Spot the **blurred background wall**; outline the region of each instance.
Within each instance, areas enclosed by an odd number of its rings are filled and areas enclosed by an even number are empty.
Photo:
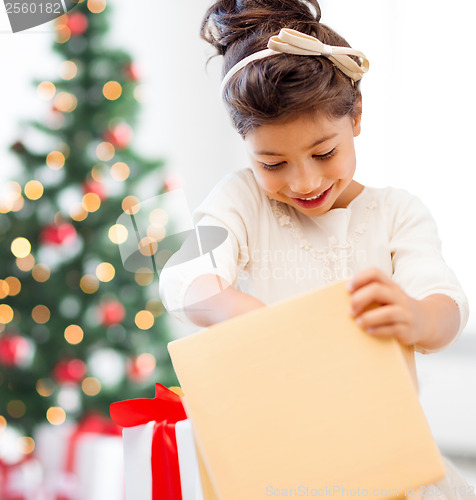
[[[474,148],[476,102],[473,97],[475,68],[472,62],[472,25],[476,12],[476,4],[471,0],[456,0],[450,4],[441,0],[358,0],[321,0],[322,20],[344,36],[352,46],[363,51],[370,60],[370,71],[363,80],[362,87],[364,105],[362,134],[356,141],[358,163],[356,179],[366,185],[402,187],[419,196],[431,210],[438,224],[445,257],[461,281],[473,306],[476,302],[476,286],[473,253],[474,184],[476,180]],[[198,36],[201,17],[210,3],[206,0],[188,0],[184,2],[162,2],[114,0],[109,3],[115,15],[110,38],[132,52],[142,71],[144,101],[140,125],[135,131],[135,146],[140,153],[166,157],[168,169],[181,176],[191,211],[195,208],[219,179],[229,172],[248,166],[240,138],[233,130],[218,97],[221,66],[220,58],[213,59],[206,69],[205,64],[212,51]],[[476,372],[474,358],[476,317],[473,313],[462,341],[448,352],[428,357],[418,356],[422,400],[437,438],[451,453],[476,454]],[[12,36],[2,5],[0,9],[0,51],[3,61],[0,84],[0,182],[13,177],[18,166],[7,148],[21,133],[20,121],[44,112],[46,104],[38,99],[31,80],[57,76],[57,58],[50,50],[53,29],[49,24]],[[191,331],[172,321],[178,335]]]

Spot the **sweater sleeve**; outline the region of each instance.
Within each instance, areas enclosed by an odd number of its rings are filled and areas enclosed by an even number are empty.
[[[407,294],[416,299],[420,300],[432,294],[443,294],[448,296],[456,302],[460,313],[460,325],[456,336],[447,345],[435,350],[427,350],[415,344],[415,350],[423,354],[438,352],[452,345],[459,336],[466,325],[469,314],[469,307],[467,298],[456,276],[446,263],[441,253],[441,243],[436,224],[429,211],[421,201],[416,197],[403,190],[397,189],[389,191],[386,206],[391,222],[390,246],[392,259],[393,273],[393,280],[398,283]]]
[[[185,299],[188,289],[194,280],[202,275],[213,274],[226,280],[231,286],[236,287],[240,273],[244,268],[249,259],[248,246],[248,235],[245,221],[252,212],[255,205],[247,180],[248,176],[243,173],[236,172],[228,175],[217,184],[206,198],[195,210],[192,215],[193,223],[199,231],[202,226],[213,226],[225,229],[226,239],[208,252],[190,260],[179,257],[180,253],[187,252],[187,247],[197,242],[195,234],[191,234],[190,238],[184,242],[180,250],[171,257],[161,273],[159,283],[159,292],[162,302],[169,313],[184,324],[193,324],[185,313]],[[216,290],[212,290],[202,300],[206,299],[215,293],[219,293],[221,289],[218,280]],[[206,247],[208,242],[200,242],[199,247]]]

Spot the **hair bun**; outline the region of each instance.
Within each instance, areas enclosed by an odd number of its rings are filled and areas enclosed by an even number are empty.
[[[225,54],[227,48],[237,40],[245,36],[258,35],[264,33],[272,33],[289,24],[315,25],[320,21],[321,11],[317,0],[219,0],[214,3],[205,14],[200,31],[202,37],[216,48],[221,55]]]

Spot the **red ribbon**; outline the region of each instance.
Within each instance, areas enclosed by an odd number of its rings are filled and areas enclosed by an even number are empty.
[[[151,421],[155,421],[151,452],[152,488],[152,499],[166,498],[168,500],[182,500],[178,455],[176,440],[175,423],[187,418],[180,396],[179,396],[157,382],[155,398],[151,399],[136,399],[117,402],[110,405],[110,414],[115,423],[123,427],[130,427],[145,424]]]

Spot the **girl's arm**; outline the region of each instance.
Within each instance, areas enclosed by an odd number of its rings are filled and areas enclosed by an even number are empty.
[[[222,278],[216,275],[208,274],[196,278],[189,287],[185,297],[185,312],[189,319],[198,326],[207,327],[266,305],[254,297],[237,290]],[[203,297],[209,297],[204,300]]]

